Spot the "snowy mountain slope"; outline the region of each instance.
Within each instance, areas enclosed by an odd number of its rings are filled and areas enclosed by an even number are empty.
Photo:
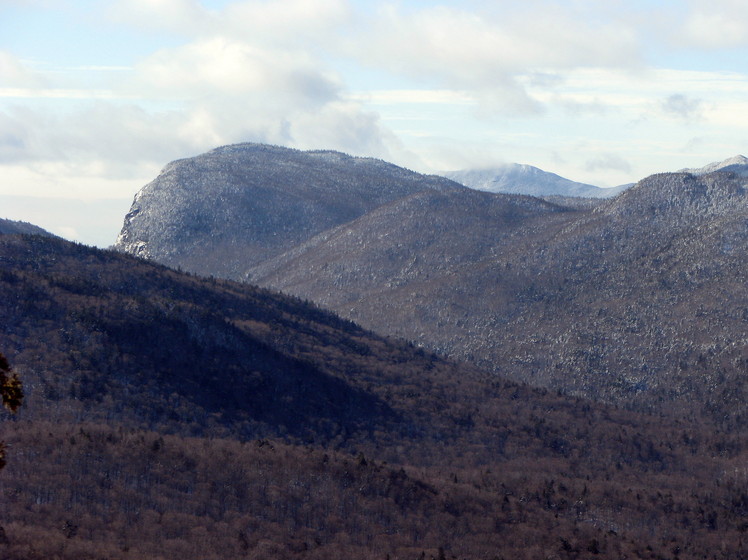
[[[141,191],[124,225],[119,248],[193,271],[248,281],[311,300],[378,332],[397,335],[527,383],[652,411],[665,406],[693,406],[730,422],[748,419],[748,387],[741,381],[748,358],[745,326],[748,316],[748,208],[744,177],[731,173],[665,173],[648,177],[613,199],[548,196],[546,200],[524,195],[481,192],[441,178],[422,176],[385,163],[328,152],[302,152],[266,146],[241,145],[171,164],[160,177]],[[741,168],[743,160],[732,158],[722,169]],[[548,177],[525,166],[519,175]]]
[[[748,273],[748,194],[740,177],[719,172],[700,176],[683,173],[650,176],[619,196],[586,209],[539,204],[538,198],[475,192],[425,193],[388,205],[312,240],[300,250],[266,262],[253,270],[251,280],[319,303],[375,331],[394,334],[528,383],[647,410],[693,406],[730,421],[748,417],[748,387],[742,382],[748,300],[745,278]],[[519,207],[522,198],[535,204]]]
[[[199,156],[170,163],[155,180],[148,184],[137,194],[115,245],[117,249],[201,274],[237,278],[250,266],[284,251],[318,233],[356,218],[381,205],[423,190],[464,189],[460,185],[442,177],[422,175],[376,159],[353,157],[333,151],[302,151],[260,144],[239,144],[219,148]]]
[[[722,161],[710,163],[703,167],[699,168],[689,168],[681,170],[681,172],[690,173],[696,175],[702,175],[717,171],[724,171],[737,173],[739,175],[744,176],[748,176],[748,158],[742,155],[737,155]]]
[[[605,189],[588,184],[573,181],[529,165],[517,164],[507,164],[502,166],[492,168],[455,171],[444,173],[445,177],[474,189],[497,193],[522,194],[537,196],[557,196],[607,198],[614,196],[625,189],[629,185]]]

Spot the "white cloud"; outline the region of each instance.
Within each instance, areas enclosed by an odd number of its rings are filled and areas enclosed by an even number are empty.
[[[368,64],[417,79],[426,84],[470,91],[488,108],[505,112],[534,113],[540,110],[537,100],[530,95],[519,79],[521,75],[540,68],[565,69],[602,66],[627,67],[639,63],[640,57],[632,31],[618,24],[592,23],[546,3],[539,9],[507,9],[499,14],[464,10],[439,6],[407,12],[399,6],[388,5],[347,45],[347,49]]]
[[[14,105],[0,105],[0,163],[10,164],[25,162],[38,171],[56,164],[63,173],[106,178],[129,178],[145,165],[164,164],[172,159],[205,151],[219,145],[244,141],[259,141],[308,148],[333,148],[361,155],[390,156],[389,145],[398,152],[399,144],[380,123],[378,117],[344,95],[342,83],[316,58],[302,49],[253,44],[230,35],[224,36],[200,36],[180,46],[162,49],[140,61],[110,84],[111,90],[67,89],[53,87],[1,88],[0,95],[16,97]],[[154,4],[151,8],[168,11],[193,9],[193,3],[172,1]],[[70,102],[63,111],[47,102],[51,99]],[[11,57],[5,57],[6,66],[22,69]]]
[[[410,104],[440,104],[463,105],[474,105],[475,99],[465,92],[450,90],[444,90],[424,89],[418,90],[410,89],[408,90],[376,90],[365,92],[358,92],[349,96],[351,98],[364,103],[373,103],[385,105]]]
[[[136,91],[150,90],[160,96],[181,99],[184,109],[184,121],[178,131],[179,137],[200,139],[199,143],[207,148],[215,145],[250,140],[296,146],[302,148],[332,148],[358,154],[388,156],[387,144],[393,144],[392,139],[379,123],[376,116],[363,110],[358,102],[346,98],[341,82],[316,60],[304,52],[257,46],[238,40],[219,37],[199,40],[182,47],[162,51],[147,59],[136,68]]]
[[[150,113],[134,105],[123,105],[104,102],[89,103],[77,110],[61,113],[44,107],[16,106],[0,112],[0,125],[4,133],[0,136],[0,162],[11,163],[26,163],[60,162],[72,165],[68,170],[90,168],[119,177],[130,175],[140,162],[152,162],[195,147],[188,141],[176,142],[172,131],[180,122],[182,117],[175,113]]]
[[[56,99],[79,100],[112,99],[138,99],[138,96],[131,95],[129,96],[113,92],[112,90],[76,89],[54,88],[4,88],[0,87],[0,98],[33,99]]]
[[[716,49],[729,49],[748,45],[748,4],[740,0],[702,0],[690,2],[690,7],[681,27],[676,30],[676,39],[686,45],[699,48]]]
[[[377,114],[363,111],[356,103],[335,102],[327,105],[320,111],[304,113],[289,125],[289,135],[294,146],[303,149],[318,148],[334,149],[354,154],[398,160],[412,155],[406,155],[400,143],[394,135],[382,127]]]
[[[262,44],[271,45],[314,45],[321,46],[335,41],[335,36],[341,32],[344,26],[349,24],[354,15],[347,0],[244,0],[229,4],[220,18],[221,24],[221,33]]]
[[[621,171],[630,174],[632,170],[631,164],[619,155],[608,153],[598,155],[594,158],[587,161],[586,167],[588,171],[610,170]]]
[[[118,0],[107,10],[111,19],[138,29],[154,32],[167,32],[192,39],[201,38],[221,37],[252,42],[256,45],[289,46],[332,39],[334,32],[349,21],[351,10],[347,0],[238,0],[228,3],[221,9],[212,9],[205,7],[206,3],[195,0]]]
[[[5,88],[34,88],[44,86],[46,82],[40,75],[29,68],[19,59],[11,53],[0,49],[0,87]]]
[[[0,51],[0,163],[5,184],[24,185],[43,193],[95,196],[137,190],[168,161],[232,142],[256,141],[377,156],[420,170],[481,166],[507,161],[530,163],[576,179],[598,184],[624,182],[654,170],[698,165],[685,157],[721,159],[738,152],[748,124],[747,75],[727,72],[716,62],[710,72],[657,69],[646,64],[667,62],[664,55],[690,53],[690,48],[722,49],[746,45],[748,8],[734,0],[671,1],[657,11],[646,2],[566,0],[404,2],[374,3],[361,0],[115,0],[102,8],[111,18],[93,18],[113,31],[112,49],[124,47],[129,39],[138,48],[113,58],[76,56],[55,58],[58,64],[22,52]],[[67,27],[85,34],[88,22],[73,20]],[[699,144],[683,144],[696,136],[694,122],[698,123]],[[68,40],[75,47],[76,37],[56,37],[56,45]],[[664,163],[677,154],[683,163]]]
[[[336,98],[340,85],[333,77],[321,70],[318,62],[301,52],[265,49],[248,43],[219,37],[202,39],[177,48],[163,50],[154,54],[136,66],[135,91],[155,96],[186,100],[225,96],[242,96],[251,102],[253,96],[268,104],[292,105],[299,108],[312,108]]]
[[[90,200],[115,199],[132,200],[133,194],[145,184],[143,178],[152,179],[164,164],[134,164],[129,171],[132,176],[120,177],[101,169],[99,161],[90,161],[85,163],[56,161],[41,161],[22,164],[6,164],[2,166],[3,181],[0,185],[0,196],[22,195],[42,199]],[[23,219],[17,216],[12,219]]]
[[[162,32],[166,31],[181,34],[192,35],[200,31],[208,22],[210,14],[203,8],[197,0],[117,0],[107,7],[106,12],[110,18],[116,22],[132,26],[139,29]]]
[[[702,117],[704,103],[703,100],[690,97],[684,94],[673,94],[664,99],[661,104],[662,109],[665,114],[674,116],[687,122]]]

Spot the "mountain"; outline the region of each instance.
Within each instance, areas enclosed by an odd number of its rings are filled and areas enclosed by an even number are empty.
[[[646,411],[684,409],[710,415],[731,428],[748,416],[742,382],[743,309],[748,307],[743,277],[747,270],[744,223],[748,220],[742,178],[728,172],[658,174],[643,180],[614,198],[595,200],[555,196],[542,200],[528,196],[482,192],[414,174],[382,162],[363,160],[328,152],[299,152],[254,145],[239,145],[170,165],[158,180],[143,189],[124,225],[120,248],[137,254],[144,252],[170,265],[255,283],[313,301],[376,332],[395,335],[522,382]],[[246,190],[233,178],[233,191],[205,200],[217,182],[215,169],[228,169],[232,177],[256,181]],[[304,214],[282,204],[296,188],[316,211]],[[138,230],[169,232],[142,245],[123,243]],[[247,195],[268,202],[260,211],[245,204]],[[235,240],[230,258],[220,248],[223,239]],[[415,181],[405,184],[382,179],[393,175]],[[380,198],[380,185],[396,185]],[[199,216],[210,228],[192,226]],[[361,181],[350,169],[366,170]],[[240,222],[235,219],[235,208],[244,208]],[[159,216],[174,216],[166,228]],[[266,221],[276,211],[284,220]],[[257,234],[257,224],[266,224],[263,236]],[[263,177],[271,186],[264,188],[256,177]]]
[[[436,311],[440,304],[455,299],[441,292],[445,282],[461,285],[465,293],[478,293],[484,287],[465,282],[464,271],[475,263],[498,258],[504,250],[523,240],[533,237],[553,223],[566,223],[570,209],[527,196],[505,195],[464,189],[452,191],[424,191],[379,208],[353,221],[323,233],[285,253],[249,269],[246,280],[303,294],[324,306],[337,309],[351,317],[358,317],[375,329],[427,343],[428,337],[413,337],[413,329],[428,328],[427,323],[442,324],[449,313],[446,309]],[[415,313],[414,306],[424,312],[425,316]],[[469,300],[464,297],[460,307]]]
[[[588,184],[572,181],[556,174],[547,172],[533,166],[513,163],[492,168],[455,171],[444,173],[445,177],[471,188],[483,191],[498,193],[523,194],[541,197],[550,196],[584,197],[589,198],[609,198],[625,190],[629,185],[605,189]]]
[[[390,333],[525,382],[645,410],[692,410],[710,414],[730,427],[742,422],[748,412],[742,381],[748,296],[743,279],[748,272],[747,235],[748,207],[742,179],[726,172],[703,175],[665,174],[649,177],[617,197],[591,207],[565,207],[530,198],[468,191],[423,193],[391,204],[319,236],[250,270],[251,280],[319,303],[376,331]]]
[[[7,216],[22,217],[26,221],[49,228],[62,238],[80,240],[86,244],[102,247],[110,247],[122,227],[122,219],[130,207],[131,200],[118,198],[112,199],[78,199],[55,197],[38,197],[18,195],[0,195],[0,206]]]
[[[213,425],[249,436],[276,435],[280,427],[296,437],[333,438],[345,423],[347,430],[394,420],[394,413],[378,398],[342,380],[331,365],[322,366],[306,356],[287,351],[276,341],[287,341],[304,325],[310,344],[326,345],[315,337],[347,338],[353,348],[362,331],[324,312],[258,289],[199,281],[124,255],[96,250],[54,239],[0,235],[0,311],[4,325],[0,340],[0,347],[22,375],[28,392],[23,414],[26,418],[65,421],[75,419],[96,422],[114,418],[141,427],[184,431],[188,425],[199,434]],[[293,346],[304,347],[298,336]]]
[[[245,284],[197,277],[116,252],[99,250],[48,237],[0,234],[0,346],[22,378],[27,397],[17,418],[0,421],[0,438],[9,443],[8,465],[0,475],[0,556],[13,559],[134,558],[297,558],[324,559],[552,557],[565,558],[704,558],[719,550],[726,557],[739,557],[744,546],[746,499],[741,459],[747,451],[742,433],[719,432],[707,418],[650,416],[531,388],[377,335],[304,301]],[[539,218],[559,219],[570,211],[527,197],[503,197],[481,219],[532,231]],[[468,199],[478,211],[490,193],[475,193]],[[444,191],[447,205],[457,203],[455,191]],[[439,202],[426,197],[433,212]]]
[[[35,235],[52,236],[52,234],[41,228],[30,223],[19,221],[14,221],[6,219],[0,219],[0,235],[5,234],[26,234]]]
[[[199,156],[170,163],[153,182],[147,185],[137,194],[115,245],[117,249],[201,274],[233,278],[240,276],[247,267],[273,256],[322,231],[356,218],[377,207],[402,197],[427,189],[454,189],[462,186],[441,177],[423,175],[374,159],[353,157],[330,151],[301,151],[259,144],[240,144],[219,148]]]
[[[733,172],[743,176],[748,176],[748,158],[741,155],[737,155],[722,161],[710,163],[701,168],[696,168],[684,169],[680,171],[697,175],[702,175],[718,171]]]

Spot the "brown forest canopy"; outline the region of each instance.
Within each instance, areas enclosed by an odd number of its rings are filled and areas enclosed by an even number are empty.
[[[0,424],[0,436],[9,443],[9,461],[0,478],[0,556],[11,558],[380,558],[623,558],[736,558],[741,554],[748,513],[744,462],[748,455],[743,431],[722,432],[707,419],[644,415],[524,386],[372,333],[305,302],[248,285],[194,277],[124,255],[40,237],[0,235],[0,345],[22,375],[27,393],[21,413]]]

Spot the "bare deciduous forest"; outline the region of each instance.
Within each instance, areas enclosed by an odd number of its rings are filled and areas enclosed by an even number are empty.
[[[196,277],[130,257],[43,237],[0,235],[0,347],[23,382],[26,396],[18,414],[2,418],[0,438],[8,443],[7,466],[0,474],[0,557],[9,559],[262,558],[482,559],[519,558],[740,558],[748,521],[747,435],[739,430],[725,431],[708,417],[644,414],[526,386],[372,333],[304,301],[244,284]]]

